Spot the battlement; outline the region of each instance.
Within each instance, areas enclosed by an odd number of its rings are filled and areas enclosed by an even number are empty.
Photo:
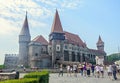
[[[5,57],[18,57],[19,54],[5,54]]]
[[[5,54],[5,58],[4,62],[5,68],[13,68],[17,67],[17,62],[18,64],[17,60],[18,62],[18,54]]]

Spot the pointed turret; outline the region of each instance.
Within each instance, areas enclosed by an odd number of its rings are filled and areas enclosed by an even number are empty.
[[[64,56],[63,58],[63,51],[64,43],[63,43],[65,39],[65,32],[64,34],[63,30],[60,20],[59,15],[57,9],[56,11],[53,22],[50,35],[49,34],[50,43],[51,41],[52,51],[52,64],[53,68],[54,66],[58,60],[63,60]]]
[[[99,37],[97,44],[105,43],[102,41],[100,34]]]
[[[52,34],[52,32],[63,33],[63,29],[61,23],[59,16],[57,9],[54,17],[54,20],[52,25],[51,32]]]
[[[64,40],[65,39],[63,30],[59,16],[58,11],[56,10],[53,22],[50,35],[49,36],[50,41],[53,40]]]
[[[29,36],[30,35],[29,30],[28,21],[27,17],[27,13],[26,11],[26,15],[22,29],[20,33],[20,35],[28,35]]]
[[[104,51],[104,42],[102,40],[100,34],[98,40],[98,41],[96,45],[97,45],[97,49],[103,51]]]
[[[18,65],[28,66],[28,45],[31,40],[31,36],[30,35],[28,23],[27,16],[27,11],[26,14],[23,26],[19,35],[19,60]]]

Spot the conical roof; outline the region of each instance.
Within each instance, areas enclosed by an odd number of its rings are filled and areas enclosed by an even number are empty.
[[[26,11],[26,15],[22,29],[20,33],[20,35],[28,35],[29,36],[30,35],[28,22],[27,17],[27,13]]]
[[[54,20],[52,25],[51,32],[52,34],[52,32],[63,33],[63,29],[61,23],[59,16],[57,9],[54,17]]]
[[[100,34],[99,37],[97,44],[105,43],[102,41]]]

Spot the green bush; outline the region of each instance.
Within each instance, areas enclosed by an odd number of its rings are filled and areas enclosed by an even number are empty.
[[[1,83],[39,83],[37,78],[23,78],[25,79],[12,80],[8,80],[0,82]]]
[[[0,69],[2,69],[6,67],[4,65],[0,65]]]
[[[40,83],[49,83],[49,75],[48,71],[45,70],[41,72],[32,72],[24,76],[24,78],[38,78],[39,82]]]
[[[2,81],[0,83],[49,83],[49,75],[48,71],[45,70],[41,72],[32,72],[25,75],[23,79],[14,80],[10,80]]]

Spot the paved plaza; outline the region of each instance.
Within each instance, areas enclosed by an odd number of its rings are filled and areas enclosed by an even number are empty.
[[[120,76],[118,76],[118,80],[111,80],[113,79],[110,80],[107,75],[106,73],[104,78],[95,78],[94,76],[88,77],[79,76],[81,75],[79,73],[76,78],[75,76],[74,78],[73,74],[70,78],[70,76],[67,76],[66,72],[63,76],[60,76],[59,78],[58,73],[52,73],[50,74],[49,83],[120,83]]]
[[[50,83],[120,83],[120,75],[117,75],[118,79],[119,80],[113,80],[108,78],[106,71],[105,74],[104,78],[99,77],[101,78],[95,78],[94,76],[86,77],[80,75],[80,73],[77,74],[77,77],[75,77],[72,73],[72,76],[67,76],[67,75],[65,72],[62,77],[61,75],[59,78],[58,73],[50,73],[49,82]],[[20,79],[21,78],[27,73],[21,73],[20,75]]]

